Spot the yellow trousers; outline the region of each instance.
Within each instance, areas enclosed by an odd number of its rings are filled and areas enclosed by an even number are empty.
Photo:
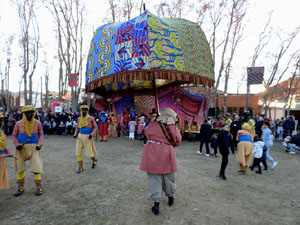
[[[36,144],[25,144],[23,148],[20,150],[15,149],[15,156],[19,159],[15,159],[14,164],[14,165],[16,172],[22,172],[26,170],[26,164],[25,166],[26,161],[30,160],[30,168],[31,172],[36,173],[42,173],[43,167],[41,156],[41,150],[36,150]]]
[[[83,156],[83,149],[85,149],[85,155],[88,157],[94,157],[98,155],[98,153],[97,153],[93,139],[89,139],[89,135],[82,134],[78,134],[78,136],[76,146],[76,156]]]
[[[6,162],[6,158],[0,158],[0,189],[7,189],[9,188],[8,177],[7,166]]]

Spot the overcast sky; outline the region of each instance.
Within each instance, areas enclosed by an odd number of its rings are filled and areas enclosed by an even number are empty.
[[[249,65],[254,49],[258,42],[258,35],[262,30],[267,19],[269,12],[273,10],[272,25],[273,29],[279,33],[283,38],[287,37],[287,33],[294,31],[296,26],[300,26],[299,18],[300,0],[250,0],[245,20],[246,25],[244,33],[244,38],[238,47],[232,67],[233,67],[229,89],[229,93],[236,93],[237,85],[241,80],[247,66]],[[44,58],[43,52],[47,51],[47,60],[51,68],[50,90],[54,91],[58,91],[58,69],[54,57],[56,50],[56,43],[52,18],[45,8],[40,7],[37,11],[37,15],[40,27],[42,48],[40,50],[40,62],[35,73],[35,77],[34,90],[40,85],[40,76],[45,71],[41,62]],[[18,91],[18,85],[17,81],[21,78],[21,70],[19,66],[18,54],[20,54],[20,50],[18,40],[20,29],[17,10],[10,1],[0,0],[0,33],[1,37],[0,42],[0,48],[3,49],[3,43],[10,34],[14,34],[15,38],[13,45],[13,51],[14,59],[11,66],[10,79],[10,89],[13,91]],[[109,16],[107,0],[86,0],[86,17],[87,23],[85,35],[85,48],[87,53],[94,29],[102,25],[107,15]],[[265,78],[269,76],[271,68],[270,54],[275,53],[278,47],[279,39],[274,35],[265,51],[257,62],[257,66],[265,66]],[[144,0],[148,11],[156,14],[156,10],[152,7],[158,2],[154,0]],[[298,37],[295,41],[290,51],[287,56],[296,49],[300,48],[300,38]],[[251,86],[251,91],[256,92],[262,90],[262,85]],[[195,21],[193,13],[187,15],[183,14],[183,18],[193,21]],[[245,92],[246,85],[244,81],[240,91]],[[1,51],[0,59],[3,63],[3,55]],[[285,77],[291,76],[291,72],[288,72]],[[137,17],[138,14],[132,15]]]

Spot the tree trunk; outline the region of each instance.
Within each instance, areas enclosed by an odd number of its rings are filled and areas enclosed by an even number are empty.
[[[41,75],[41,91],[40,95],[41,101],[41,107],[44,108],[43,97],[43,87],[42,83],[43,85],[42,77]]]
[[[45,98],[45,106],[48,111],[49,109],[49,76],[47,76],[49,75],[45,76],[45,87],[46,91]]]
[[[72,87],[71,89],[72,101],[72,111],[73,113],[77,111],[77,106],[78,104],[77,103],[76,94],[74,89],[76,88]]]
[[[225,95],[223,95],[223,99],[224,109],[224,114],[228,113],[227,112],[227,96]]]

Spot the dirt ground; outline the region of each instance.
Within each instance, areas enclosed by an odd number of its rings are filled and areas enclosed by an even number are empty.
[[[230,156],[226,174],[229,180],[223,181],[217,177],[221,162],[221,158],[200,156],[195,153],[200,143],[183,142],[182,146],[176,149],[177,155],[178,170],[176,179],[177,183],[177,190],[175,194],[175,203],[171,208],[167,204],[167,197],[164,198],[160,205],[160,215],[154,216],[151,211],[152,203],[147,194],[147,180],[146,173],[138,170],[143,148],[143,141],[131,141],[126,138],[111,139],[107,142],[96,142],[96,147],[99,153],[97,166],[93,171],[90,159],[84,157],[84,173],[76,174],[77,166],[75,154],[76,141],[71,137],[50,136],[45,138],[42,153],[44,168],[42,178],[44,194],[38,197],[34,195],[35,189],[33,177],[29,170],[29,163],[25,175],[25,191],[23,195],[17,198],[12,195],[16,190],[16,175],[13,170],[13,159],[7,159],[9,170],[10,190],[0,190],[0,224],[35,224],[114,224],[210,224],[214,225],[223,224],[281,224],[300,224],[300,154],[292,155],[287,154],[279,143],[275,143],[275,147],[270,153],[279,163],[275,169],[260,175],[250,171],[245,175],[241,175],[237,172],[239,168],[234,155]],[[12,140],[8,137],[8,147],[13,149]]]

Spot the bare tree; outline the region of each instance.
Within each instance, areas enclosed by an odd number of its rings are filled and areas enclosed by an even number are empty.
[[[1,97],[0,104],[5,107],[5,110],[10,111],[11,103],[11,93],[9,87],[9,81],[10,75],[9,77],[10,71],[10,67],[12,59],[12,52],[11,48],[14,38],[11,34],[5,42],[5,47],[3,50],[2,54],[4,58],[3,57],[0,61],[0,69],[1,89]],[[4,73],[2,70],[3,66],[4,68]]]
[[[33,77],[36,67],[38,61],[40,37],[39,30],[38,22],[34,11],[35,7],[35,0],[25,0],[27,1],[20,0],[16,0],[16,4],[18,9],[19,18],[21,29],[21,38],[20,43],[22,47],[22,55],[21,62],[23,73],[22,77],[24,82],[24,93],[25,105],[32,104],[32,91]]]
[[[234,31],[235,23],[237,21],[239,22],[239,20],[237,20],[235,21],[234,19],[237,14],[242,8],[239,8],[239,5],[240,6],[244,7],[245,5],[246,0],[232,0],[232,3],[229,14],[229,20],[228,22],[223,45],[223,48],[221,56],[221,61],[218,73],[217,80],[215,84],[214,94],[213,99],[213,104],[214,106],[216,102],[217,90],[220,83],[220,80],[223,74],[223,72],[225,68],[225,55],[227,51],[228,47],[229,39],[233,28]],[[214,45],[216,44],[213,44],[213,49],[214,47]],[[216,38],[214,35],[214,39]],[[215,40],[213,42],[215,43]]]
[[[123,2],[122,13],[123,11],[123,16],[125,19],[129,20],[131,19],[133,10],[138,8],[138,2],[134,0],[124,0]]]
[[[270,24],[273,12],[271,11],[269,14],[268,19],[264,27],[262,32],[260,33],[258,43],[254,50],[254,51],[251,62],[251,66],[254,67],[255,67],[256,61],[261,54],[266,45],[268,44],[272,36],[271,33],[272,29],[270,28]]]
[[[292,78],[290,80],[288,87],[288,92],[286,98],[285,104],[283,108],[286,109],[288,106],[287,115],[291,114],[290,113],[290,110],[292,102],[293,97],[296,91],[299,89],[300,85],[300,77],[299,79],[300,73],[300,58],[299,55],[294,69],[294,70]],[[297,76],[298,73],[298,78]]]
[[[49,72],[48,63],[45,68],[45,72],[44,76],[45,80],[45,102],[44,107],[49,110]]]
[[[259,38],[258,43],[255,48],[253,54],[250,65],[252,66],[250,67],[255,67],[257,59],[258,59],[262,52],[269,42],[272,36],[271,34],[272,32],[272,28],[270,28],[270,24],[273,12],[271,11],[269,14],[268,19],[262,31],[259,35]],[[250,93],[250,86],[247,82],[247,93]],[[246,100],[244,109],[246,110],[248,107],[248,100]],[[263,103],[262,106],[263,108]]]
[[[115,23],[116,21],[116,16],[120,10],[118,7],[118,3],[117,5],[118,0],[106,0],[108,1],[111,13],[112,22],[111,20],[111,22]]]
[[[197,15],[197,23],[201,26],[205,24],[207,28],[205,32],[211,49],[212,59],[215,68],[216,56],[216,52],[219,47],[221,47],[225,40],[224,37],[221,41],[217,42],[217,30],[220,26],[225,17],[225,13],[228,4],[228,0],[221,1],[220,3],[216,4],[216,1],[212,0],[199,0],[189,5],[190,10],[196,11]],[[213,90],[209,89],[208,92],[208,101],[209,107],[213,107],[216,103],[217,90],[220,80],[221,76],[217,81],[215,86]],[[213,101],[211,101],[211,94],[212,90],[214,94]]]
[[[186,0],[174,0],[170,1],[162,0],[159,3],[154,6],[154,7],[156,10],[158,16],[164,18],[164,17],[175,18],[182,18],[183,14],[183,12],[187,7],[186,8],[188,1]]]
[[[264,83],[265,90],[266,89],[268,89],[273,83],[276,79],[277,75],[279,72],[279,65],[283,57],[287,51],[290,47],[293,42],[299,31],[299,28],[297,28],[295,32],[291,33],[287,39],[283,40],[282,39],[279,34],[277,34],[281,42],[281,43],[277,52],[277,53],[273,55],[274,64],[273,62],[272,67],[271,73],[268,79]],[[267,92],[266,93],[263,97],[264,101],[262,107],[266,106],[265,113],[266,115],[268,110],[270,102],[269,103],[268,105],[267,100],[268,98],[271,94]],[[281,76],[279,75],[280,80],[287,69],[288,65],[289,65],[290,61],[289,61],[287,66],[283,73],[281,73]],[[263,110],[263,109],[264,108],[260,109]]]
[[[243,27],[242,22],[246,14],[246,9],[244,5],[246,2],[244,1],[240,1],[242,2],[237,3],[235,11],[233,26],[233,31],[231,35],[230,40],[231,45],[229,46],[230,48],[230,53],[227,60],[225,68],[225,75],[224,96],[223,100],[224,104],[224,113],[228,112],[227,111],[227,99],[228,83],[230,76],[231,70],[231,66],[235,53],[237,45],[239,44],[242,39],[242,35],[244,26]]]
[[[82,79],[82,64],[84,55],[83,54],[83,28],[84,22],[83,13],[85,8],[81,0],[72,1],[70,0],[62,0],[60,1],[50,0],[46,3],[50,4],[50,7],[47,7],[50,11],[55,21],[57,26],[58,42],[58,53],[60,65],[60,73],[61,75],[64,68],[65,74],[64,78],[65,82],[60,85],[66,85],[66,80],[68,76],[72,73],[77,73],[79,82],[77,87],[71,87],[72,99],[72,112],[76,111],[78,107],[78,99],[80,94],[80,90]]]

